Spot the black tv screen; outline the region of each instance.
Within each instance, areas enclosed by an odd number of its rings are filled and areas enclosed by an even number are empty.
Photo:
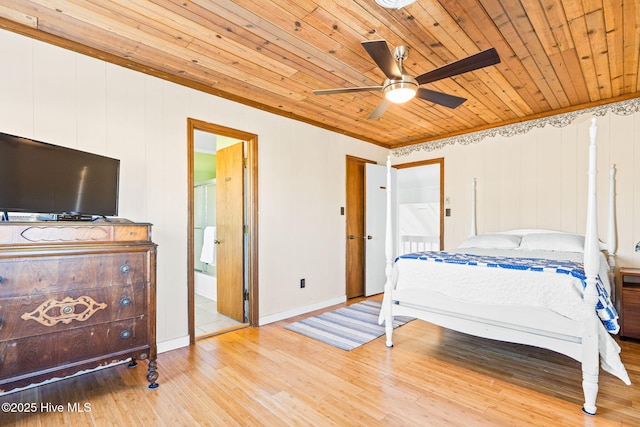
[[[100,216],[116,216],[118,211],[119,160],[16,136],[0,133],[0,212],[22,212],[52,214],[66,214]]]

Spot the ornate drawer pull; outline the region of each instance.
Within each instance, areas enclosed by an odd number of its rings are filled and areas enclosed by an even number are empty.
[[[124,340],[125,339],[127,339],[131,337],[131,333],[130,331],[125,329],[120,334],[120,338]]]
[[[122,264],[120,268],[121,273],[125,273],[123,274],[129,273],[131,269],[130,265],[126,264]]]
[[[65,297],[61,302],[54,299],[47,300],[31,312],[22,314],[21,318],[24,320],[34,320],[45,326],[53,326],[60,322],[67,324],[74,320],[79,321],[84,321],[90,318],[96,312],[107,307],[107,303],[99,303],[88,296],[81,296],[76,299],[69,297]],[[75,309],[80,307],[80,311]]]
[[[129,306],[132,302],[131,298],[127,297],[122,297],[119,302],[120,306],[124,307]]]

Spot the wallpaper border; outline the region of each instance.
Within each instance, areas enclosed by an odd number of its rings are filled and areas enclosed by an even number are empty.
[[[525,134],[535,128],[542,128],[547,125],[549,125],[559,128],[565,127],[569,125],[577,118],[585,114],[592,114],[595,116],[603,116],[610,112],[619,115],[628,115],[636,113],[640,111],[640,98],[632,99],[571,112],[499,127],[490,129],[441,139],[398,148],[391,150],[392,155],[396,157],[405,156],[417,151],[421,150],[430,152],[444,148],[445,146],[457,144],[465,145],[477,143],[487,138],[498,136],[509,137]]]

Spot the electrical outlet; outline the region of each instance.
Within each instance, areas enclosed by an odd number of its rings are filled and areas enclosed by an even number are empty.
[[[302,278],[301,280],[300,278],[300,288],[305,288],[306,284],[306,279]]]

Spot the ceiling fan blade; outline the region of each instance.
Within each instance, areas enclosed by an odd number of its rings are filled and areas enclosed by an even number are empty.
[[[495,48],[491,48],[453,62],[440,67],[416,77],[416,79],[419,84],[423,84],[432,82],[461,74],[495,64],[500,63],[500,59]]]
[[[353,92],[371,91],[380,90],[384,87],[382,86],[367,86],[363,87],[341,88],[331,89],[317,90],[313,90],[314,95],[325,95],[342,93]]]
[[[416,96],[417,97],[434,103],[445,106],[452,109],[457,107],[466,101],[467,99],[423,88],[418,88]]]
[[[360,43],[378,66],[389,79],[401,79],[402,77],[400,70],[394,58],[391,53],[385,40],[376,40],[372,41],[364,41]]]
[[[391,104],[391,102],[387,98],[383,98],[383,99],[367,118],[368,119],[375,119],[380,118]]]

